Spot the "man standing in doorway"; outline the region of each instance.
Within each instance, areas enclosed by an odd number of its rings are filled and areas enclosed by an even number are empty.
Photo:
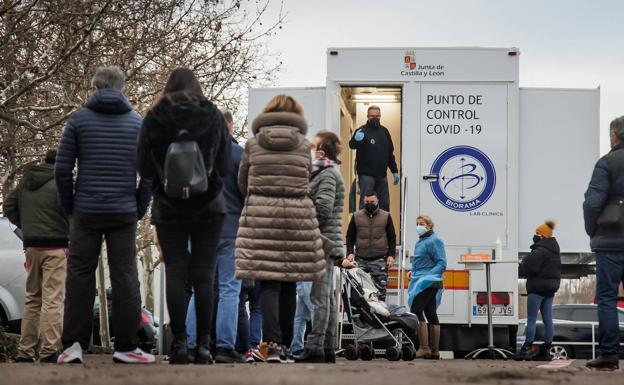
[[[600,356],[596,359],[588,362],[587,366],[594,369],[617,370],[619,366],[620,333],[618,320],[617,305],[618,290],[624,279],[624,224],[622,207],[621,203],[624,196],[624,115],[612,121],[610,125],[610,133],[611,151],[597,162],[593,172],[589,186],[586,192],[583,207],[586,233],[591,237],[591,248],[596,256],[596,299],[598,306],[599,334],[598,333]]]
[[[362,269],[370,274],[378,290],[380,300],[385,302],[388,276],[388,267],[394,264],[396,244],[396,235],[392,219],[389,213],[379,207],[379,199],[374,191],[369,191],[364,194],[365,208],[354,213],[349,224],[346,237],[347,245],[347,259],[351,261],[355,260]]]
[[[367,109],[367,123],[355,131],[355,132],[349,143],[350,148],[356,150],[356,170],[358,177],[360,192],[360,209],[364,208],[364,192],[371,190],[375,191],[379,199],[379,206],[382,210],[389,211],[389,194],[387,178],[387,169],[389,168],[393,175],[393,184],[397,185],[399,182],[398,168],[395,159],[392,138],[387,128],[380,124],[381,114],[380,106],[372,105]]]

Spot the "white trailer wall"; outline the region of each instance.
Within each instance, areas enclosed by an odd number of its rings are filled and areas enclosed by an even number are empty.
[[[548,218],[553,218],[558,222],[555,234],[564,253],[579,253],[590,252],[589,239],[584,230],[582,210],[583,195],[586,189],[594,166],[599,157],[599,89],[560,89],[520,88],[520,98],[519,195],[519,252],[528,252],[536,226]]]

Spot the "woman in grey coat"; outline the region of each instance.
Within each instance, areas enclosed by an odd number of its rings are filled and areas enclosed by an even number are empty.
[[[340,173],[338,157],[341,150],[340,139],[332,132],[320,132],[311,140],[312,152],[312,172],[310,176],[310,196],[314,203],[321,233],[326,237],[335,242],[336,246],[328,255],[325,274],[323,278],[313,282],[310,296],[314,309],[312,328],[308,336],[304,351],[294,359],[298,362],[335,362],[336,303],[333,291],[334,275],[334,266],[338,264],[347,267],[351,267],[352,262],[344,258],[344,250],[342,236],[342,218],[343,204],[345,192],[343,179]]]

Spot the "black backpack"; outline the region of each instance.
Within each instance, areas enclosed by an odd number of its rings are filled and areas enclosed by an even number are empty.
[[[207,170],[204,162],[204,158],[196,141],[188,139],[190,133],[185,130],[181,130],[177,136],[176,141],[171,143],[168,147],[165,159],[164,168],[161,177],[165,194],[170,198],[188,199],[193,195],[204,193],[208,190],[208,177],[213,170]]]

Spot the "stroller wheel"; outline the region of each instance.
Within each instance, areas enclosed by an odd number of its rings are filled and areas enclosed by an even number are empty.
[[[369,361],[373,359],[375,355],[374,351],[371,346],[366,344],[362,344],[361,346],[360,344],[360,358],[365,361]]]
[[[408,345],[402,348],[402,359],[405,361],[411,361],[415,358],[416,352],[414,348],[412,346]]]
[[[393,346],[386,349],[386,357],[388,361],[398,361],[401,359],[402,353],[397,347]]]
[[[357,360],[360,356],[360,352],[357,346],[353,345],[350,345],[346,348],[345,353],[345,358],[348,360]]]

